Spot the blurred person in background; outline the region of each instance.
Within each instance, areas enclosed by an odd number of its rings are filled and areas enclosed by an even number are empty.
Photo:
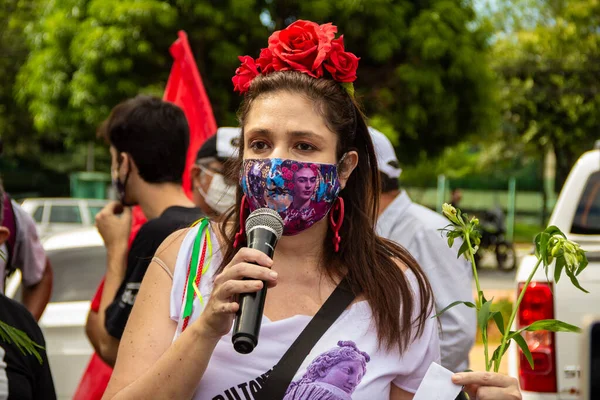
[[[0,293],[0,319],[2,334],[0,338],[0,399],[56,399],[55,391],[46,352],[44,348],[45,344],[44,338],[40,329],[30,312],[23,306]],[[0,207],[0,245],[4,245],[13,233],[4,224],[4,210]],[[0,250],[0,259],[4,259],[7,255],[4,250]],[[0,181],[0,199],[5,194]],[[40,358],[39,359],[33,354],[27,352],[33,349],[36,351]],[[30,339],[34,343],[27,343]],[[25,342],[26,348],[22,347]],[[23,338],[24,334],[28,338]],[[17,345],[17,341],[22,345]]]
[[[450,203],[453,207],[458,208],[460,207],[460,203],[462,199],[462,192],[459,188],[456,188],[452,189],[451,194]]]
[[[11,233],[10,237],[0,246],[0,251],[6,256],[0,259],[0,293],[4,293],[6,278],[17,270],[21,270],[22,280],[22,302],[36,320],[40,319],[50,298],[53,284],[53,272],[49,261],[39,239],[35,223],[31,216],[26,212],[2,189],[2,194],[0,198],[2,202],[1,208],[4,216],[1,226],[8,229]],[[0,139],[0,156],[3,146]]]
[[[231,182],[227,177],[225,172],[229,159],[236,156],[239,147],[238,142],[241,135],[241,128],[223,127],[217,130],[216,134],[207,139],[197,153],[196,162],[193,166],[191,171],[194,203],[207,215],[211,217],[216,217],[224,213],[235,204],[237,182]]]
[[[401,171],[393,146],[384,134],[370,127],[369,129],[375,148],[382,189],[380,196],[377,230],[380,235],[405,247],[416,260],[424,271],[432,287],[435,298],[436,313],[455,301],[472,301],[472,274],[470,265],[463,257],[457,258],[457,252],[462,242],[455,242],[454,247],[450,249],[439,231],[448,225],[448,221],[441,215],[427,208],[412,202],[406,191],[400,189],[399,178]],[[442,365],[451,371],[459,372],[468,369],[469,353],[474,343],[476,331],[476,313],[466,306],[458,306],[450,309],[439,317],[441,324],[440,341]]]
[[[91,311],[88,317],[86,332],[96,351],[107,364],[114,365],[120,340],[132,308],[142,280],[158,246],[174,231],[189,226],[204,215],[186,195],[181,185],[189,141],[189,128],[183,111],[175,105],[153,97],[140,95],[116,106],[97,132],[110,144],[112,178],[119,200],[109,204],[96,216],[96,224],[107,248],[107,269],[98,313]],[[131,226],[131,209],[132,205],[139,205],[148,220],[140,229],[128,251],[128,242]]]

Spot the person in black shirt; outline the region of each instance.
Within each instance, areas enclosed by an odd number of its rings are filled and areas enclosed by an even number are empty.
[[[101,302],[98,312],[90,312],[86,329],[89,338],[101,358],[109,365],[114,365],[120,341],[142,280],[155,252],[164,239],[176,230],[189,226],[203,215],[188,198],[181,187],[189,139],[189,129],[183,111],[175,105],[150,96],[137,96],[116,106],[99,130],[99,135],[105,138],[110,145],[113,183],[120,201],[108,204],[96,217],[96,224],[107,248],[107,268]],[[140,228],[127,254],[132,219],[130,208],[138,204],[149,221]]]
[[[55,390],[46,352],[43,348],[45,344],[44,338],[40,329],[30,312],[22,305],[0,294],[0,321],[5,324],[26,334],[31,340],[42,348],[36,348],[41,360],[34,355],[25,353],[11,341],[0,335],[0,399],[16,399],[27,400],[31,399],[42,400],[56,400]]]

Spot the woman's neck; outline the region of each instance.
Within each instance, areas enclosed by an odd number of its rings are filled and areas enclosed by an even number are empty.
[[[312,275],[319,270],[319,266],[323,256],[324,248],[324,240],[326,236],[328,227],[327,219],[324,218],[308,229],[294,236],[282,236],[277,245],[274,260],[275,267],[279,274],[292,275]]]

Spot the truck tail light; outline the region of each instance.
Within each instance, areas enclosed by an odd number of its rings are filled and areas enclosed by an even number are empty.
[[[529,362],[523,353],[519,348],[519,377],[522,390],[536,392],[553,393],[557,392],[557,385],[555,351],[555,336],[553,332],[547,331],[538,331],[536,332],[523,332],[523,336],[532,354],[534,369],[530,367]],[[554,309],[552,287],[550,283],[544,282],[531,282],[523,298],[518,311],[517,325],[519,329],[539,320],[554,318]],[[519,295],[524,287],[524,283],[520,283],[518,289]]]

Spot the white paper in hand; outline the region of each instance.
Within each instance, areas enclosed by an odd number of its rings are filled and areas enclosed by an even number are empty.
[[[462,386],[454,384],[451,380],[452,374],[454,373],[436,363],[431,363],[413,399],[414,400],[454,400],[458,395],[462,388]]]

